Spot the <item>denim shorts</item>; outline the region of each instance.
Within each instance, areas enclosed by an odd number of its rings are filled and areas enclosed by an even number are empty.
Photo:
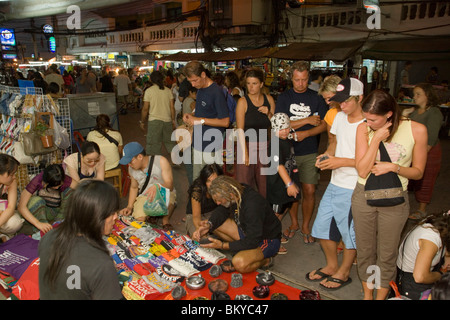
[[[330,183],[327,188],[320,202],[316,218],[313,225],[312,232],[312,236],[319,239],[333,240],[338,243],[341,237],[347,249],[356,249],[356,245],[353,218],[351,210],[351,202],[353,190],[339,187]]]

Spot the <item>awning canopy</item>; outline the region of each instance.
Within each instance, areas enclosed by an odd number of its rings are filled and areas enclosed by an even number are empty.
[[[220,61],[228,61],[250,59],[269,57],[272,53],[277,51],[279,48],[262,48],[258,49],[248,50],[231,51],[217,52],[195,53],[190,53],[180,52],[170,55],[164,56],[158,60],[175,61],[190,61],[194,60],[203,61],[213,62]]]
[[[362,56],[364,59],[383,60],[397,61],[418,60],[450,60],[450,41],[446,38],[418,38],[413,39],[408,39],[388,40],[372,42],[365,48],[362,51]]]
[[[282,47],[275,53],[271,55],[271,57],[288,60],[296,60],[319,61],[323,60],[344,61],[354,54],[354,53],[363,46],[363,42],[357,41],[347,41],[345,42],[332,42],[310,43],[293,43],[286,47]]]

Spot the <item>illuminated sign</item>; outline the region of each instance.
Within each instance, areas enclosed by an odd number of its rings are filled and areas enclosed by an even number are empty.
[[[3,59],[17,59],[17,54],[7,53],[5,53],[1,56],[3,56]]]
[[[42,27],[44,33],[53,33],[53,27],[50,25],[47,24]]]
[[[50,52],[55,52],[56,50],[56,42],[55,37],[51,36],[51,38],[50,36],[48,40],[49,42],[49,48]]]
[[[9,29],[1,28],[0,31],[0,41],[2,45],[6,45],[15,46],[16,44],[14,29]]]

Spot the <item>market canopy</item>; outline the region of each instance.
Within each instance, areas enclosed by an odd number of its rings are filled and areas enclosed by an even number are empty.
[[[262,48],[258,49],[247,50],[231,51],[215,52],[195,53],[190,53],[180,52],[170,55],[164,56],[158,60],[175,61],[190,61],[194,60],[203,61],[213,62],[222,61],[229,61],[270,57],[270,55],[278,50],[278,48]]]
[[[273,53],[271,57],[280,59],[291,60],[296,60],[319,61],[323,60],[344,61],[353,55],[358,50],[363,46],[363,42],[359,41],[347,41],[343,42],[328,42],[306,43],[305,42],[299,43],[293,43],[285,47],[280,48],[277,52]]]
[[[406,39],[388,40],[372,42],[366,48],[362,50],[362,56],[364,59],[383,60],[397,61],[418,60],[450,60],[450,42],[448,39],[438,38],[420,38],[418,39]]]

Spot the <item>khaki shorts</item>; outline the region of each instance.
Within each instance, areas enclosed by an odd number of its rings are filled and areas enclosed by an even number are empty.
[[[319,169],[315,165],[318,154],[315,153],[302,156],[295,156],[296,164],[298,168],[299,179],[301,183],[308,184],[318,184],[318,182],[320,177],[319,173]]]
[[[11,237],[12,236],[21,229],[23,224],[24,220],[20,214],[16,211],[0,228],[0,234],[4,234]]]
[[[144,211],[143,207],[147,200],[147,196],[138,196],[135,201],[134,203],[132,216],[136,219],[142,218],[147,216]],[[176,193],[175,188],[174,190],[170,192],[169,206],[171,205],[175,205],[176,199]]]

